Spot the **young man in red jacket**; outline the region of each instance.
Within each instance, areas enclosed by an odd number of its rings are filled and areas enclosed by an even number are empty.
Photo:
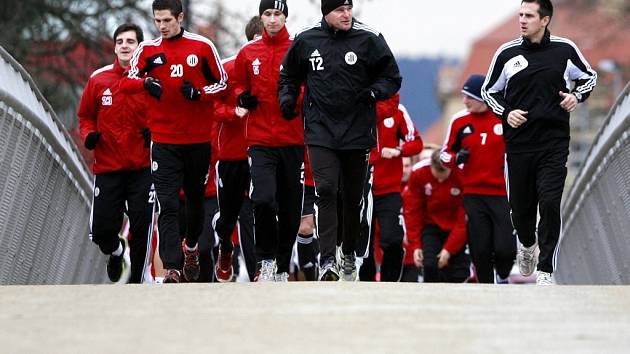
[[[464,195],[463,199],[467,217],[468,240],[472,259],[479,283],[495,283],[495,269],[498,282],[506,282],[514,263],[516,252],[516,240],[511,222],[504,176],[505,148],[501,121],[488,107],[481,97],[481,88],[485,79],[484,75],[471,75],[462,88],[463,102],[467,109],[455,114],[451,121],[441,155],[441,160],[444,165],[453,169],[463,164],[461,176]]]
[[[246,127],[251,179],[250,197],[254,206],[256,251],[260,269],[259,281],[286,281],[288,277],[290,258],[300,222],[303,187],[301,180],[304,152],[302,119],[285,120],[280,110],[277,93],[280,67],[285,54],[292,42],[285,26],[288,9],[285,1],[261,0],[259,8],[260,15],[264,26],[263,38],[246,43],[240,50],[235,61],[234,76],[235,92],[240,106],[249,110]]]
[[[113,64],[106,66],[95,71],[87,82],[78,111],[80,131],[86,148],[94,151],[93,171],[95,175],[94,194],[90,224],[90,237],[109,258],[107,265],[108,278],[115,283],[121,279],[124,263],[125,240],[118,236],[122,224],[124,212],[129,216],[131,238],[130,243],[131,275],[129,281],[133,283],[142,283],[148,242],[151,238],[154,195],[150,194],[152,182],[151,178],[146,118],[147,98],[144,93],[129,95],[123,94],[120,89],[120,84],[133,52],[143,38],[142,30],[135,24],[123,24],[116,29],[113,36],[116,59]]]
[[[370,151],[370,170],[373,176],[372,187],[370,191],[373,201],[366,203],[374,209],[368,211],[368,215],[372,215],[372,220],[366,220],[370,226],[374,222],[378,222],[380,233],[379,244],[383,252],[383,258],[381,266],[381,281],[399,282],[402,270],[404,251],[402,246],[404,235],[402,216],[401,180],[403,172],[403,165],[402,158],[415,155],[422,151],[423,143],[405,107],[399,103],[399,93],[388,100],[377,103],[377,146]],[[370,227],[370,242],[374,239],[374,233]],[[393,110],[388,107],[389,102],[393,102]]]
[[[465,213],[462,200],[462,187],[458,170],[445,168],[440,161],[440,150],[435,150],[430,159],[424,160],[415,165],[403,195],[404,205],[404,213],[408,240],[412,245],[414,250],[414,260],[416,265],[423,268],[425,282],[464,282],[470,275],[470,260],[465,252],[466,238],[466,230]]]
[[[215,234],[220,241],[220,247],[215,268],[215,276],[219,282],[230,282],[234,276],[232,232],[239,221],[239,236],[253,235],[253,231],[248,233],[253,226],[243,221],[252,220],[251,211],[251,202],[247,196],[248,189],[251,181],[247,156],[247,143],[245,135],[245,124],[250,110],[239,106],[236,95],[231,94],[235,86],[229,85],[231,92],[222,99],[215,102],[215,117],[218,122],[218,135],[217,139],[218,153],[218,163],[216,169],[218,197],[218,211],[213,220]],[[243,256],[246,262],[248,272],[252,281],[256,262],[252,249],[254,241],[252,236],[252,240],[241,238],[240,243]],[[263,25],[259,16],[254,16],[246,26],[246,38],[250,41],[262,35]],[[223,64],[232,84],[236,56],[223,60]]]
[[[211,152],[210,139],[214,113],[213,100],[225,94],[227,77],[218,54],[212,42],[204,37],[185,31],[181,26],[184,17],[181,0],[155,0],[152,6],[155,24],[162,36],[153,40],[143,42],[134,53],[128,77],[123,82],[125,90],[130,93],[146,90],[152,97],[148,112],[148,121],[152,139],[151,157],[153,179],[160,207],[159,225],[160,255],[167,272],[164,283],[178,283],[181,275],[182,252],[184,257],[183,274],[188,281],[195,281],[199,275],[199,266],[197,241],[201,232],[204,215],[203,199]],[[185,241],[181,244],[177,216],[179,206],[178,193],[182,186],[186,195],[186,230]]]

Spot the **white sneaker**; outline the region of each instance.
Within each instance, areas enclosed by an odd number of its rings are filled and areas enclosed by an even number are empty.
[[[262,260],[260,269],[255,281],[260,282],[275,282],[276,265],[274,260]]]
[[[290,275],[286,272],[281,272],[283,273],[276,273],[275,276],[275,282],[288,282],[289,276]]]
[[[536,251],[537,243],[536,243],[530,247],[526,247],[519,242],[517,242],[518,246],[517,253],[517,261],[521,275],[526,276],[530,276],[534,271],[536,267],[538,259],[537,260]]]
[[[349,255],[344,255],[341,265],[341,272],[339,281],[343,281],[354,282],[358,280],[356,263],[355,254]]]
[[[553,279],[553,275],[550,273],[539,271],[536,280],[536,284],[539,285],[553,285],[556,283]]]

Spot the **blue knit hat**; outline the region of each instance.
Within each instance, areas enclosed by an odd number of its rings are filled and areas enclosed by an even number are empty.
[[[485,76],[481,75],[471,75],[465,83],[461,91],[462,93],[467,95],[471,97],[476,100],[483,102],[484,101],[481,96],[481,91],[483,84],[485,80]]]

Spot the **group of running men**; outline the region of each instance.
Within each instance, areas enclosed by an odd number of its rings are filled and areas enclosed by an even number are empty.
[[[159,38],[144,41],[141,29],[132,23],[119,26],[114,33],[115,62],[94,72],[87,83],[78,112],[81,133],[86,148],[94,151],[94,196],[89,236],[108,257],[107,272],[111,281],[118,281],[124,272],[127,247],[130,255],[130,282],[146,282],[152,257],[153,216],[158,213],[158,246],[166,283],[234,280],[234,241],[239,241],[250,281],[288,281],[295,248],[298,266],[307,280],[348,281],[375,280],[375,234],[379,237],[381,281],[418,280],[418,266],[423,268],[424,281],[464,282],[470,277],[470,260],[480,283],[504,282],[517,258],[521,274],[532,275],[538,262],[538,284],[552,284],[561,226],[559,209],[566,171],[569,135],[569,113],[592,92],[597,76],[572,41],[550,35],[547,27],[554,12],[550,0],[523,0],[519,13],[520,37],[499,47],[486,77],[473,74],[462,87],[465,110],[452,117],[444,145],[427,154],[403,179],[403,158],[419,155],[424,145],[399,97],[402,79],[395,59],[382,35],[352,17],[353,0],[321,0],[322,21],[291,38],[285,25],[289,10],[285,0],[260,0],[259,13],[246,26],[248,41],[235,56],[222,61],[211,40],[181,28],[184,17],[181,0],[154,0],[152,10]],[[119,235],[124,213],[129,217],[129,241]]]

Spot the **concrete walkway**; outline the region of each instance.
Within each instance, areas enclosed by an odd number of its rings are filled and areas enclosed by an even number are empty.
[[[532,353],[576,354],[581,353],[630,353],[630,287],[512,286],[346,283],[223,284],[160,286],[0,286],[0,353],[364,353],[477,353],[481,354]]]

